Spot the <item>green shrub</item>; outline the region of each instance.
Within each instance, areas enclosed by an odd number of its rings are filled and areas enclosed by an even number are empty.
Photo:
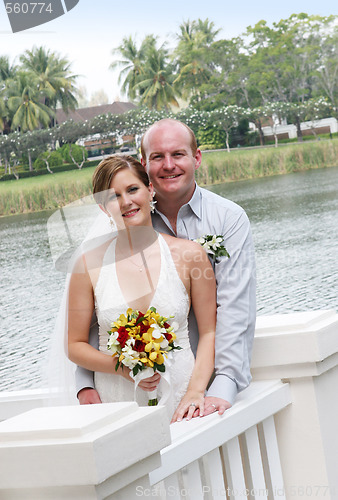
[[[212,144],[202,144],[204,145],[200,145],[199,148],[202,151],[207,150],[211,150],[218,149],[216,145]]]
[[[86,161],[88,157],[88,153],[87,150],[83,147],[76,144],[64,144],[58,151],[61,153],[62,157],[66,163],[71,164],[73,163],[73,159],[71,158],[71,154],[72,155],[76,163],[82,163],[84,157]]]
[[[50,167],[54,167],[60,165],[62,165],[63,161],[62,155],[57,151],[53,151],[51,152],[47,151],[45,152],[40,154],[38,158],[34,161],[34,168],[37,170],[41,170],[46,169],[46,163],[47,162],[43,161],[43,158],[47,159],[48,163]]]
[[[213,145],[214,147],[208,149],[220,149],[225,147],[226,141],[226,135],[225,131],[216,128],[212,126],[210,126],[203,129],[199,129],[197,133],[197,140],[198,144],[207,145]]]

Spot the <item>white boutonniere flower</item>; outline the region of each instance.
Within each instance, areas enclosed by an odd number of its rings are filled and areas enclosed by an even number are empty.
[[[223,244],[224,238],[222,235],[210,235],[206,234],[194,240],[196,242],[200,244],[216,263],[217,259],[222,256],[227,256],[225,257],[230,258],[230,256]]]

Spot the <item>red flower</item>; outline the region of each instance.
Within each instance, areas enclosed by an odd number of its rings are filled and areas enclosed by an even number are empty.
[[[140,333],[142,334],[148,331],[149,327],[150,326],[143,323],[140,323],[139,328],[140,326]]]
[[[164,327],[165,328],[167,329],[170,328],[170,324],[169,324],[166,322],[165,321],[163,325]]]
[[[143,352],[144,350],[144,343],[140,340],[137,339],[134,344],[133,349],[138,352]]]
[[[124,327],[122,326],[117,330],[119,335],[118,336],[117,340],[118,340],[122,348],[125,347],[125,344],[129,337],[127,329]]]
[[[172,335],[169,333],[165,333],[165,336],[168,342],[170,342],[172,339]]]

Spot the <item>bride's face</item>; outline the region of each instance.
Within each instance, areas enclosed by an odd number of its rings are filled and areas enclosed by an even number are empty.
[[[153,188],[151,184],[148,188],[137,176],[131,169],[122,169],[114,177],[111,183],[105,206],[105,212],[113,217],[118,229],[130,226],[147,226],[151,225],[150,205],[153,195]]]

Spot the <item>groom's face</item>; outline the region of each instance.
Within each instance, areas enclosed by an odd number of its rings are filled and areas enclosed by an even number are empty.
[[[175,201],[181,205],[189,201],[195,189],[195,170],[200,166],[201,160],[201,153],[198,148],[194,154],[191,148],[191,138],[188,130],[179,122],[165,121],[154,125],[146,134],[144,142],[144,148],[147,159],[142,161],[146,168],[155,190],[157,201]]]

